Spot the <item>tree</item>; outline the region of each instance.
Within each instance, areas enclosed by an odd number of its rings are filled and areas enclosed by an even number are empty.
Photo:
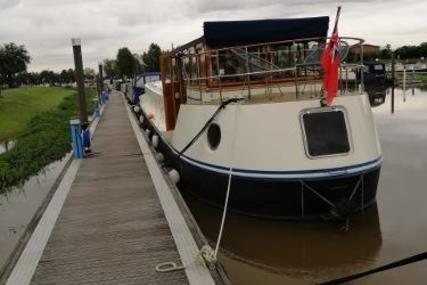
[[[380,58],[385,59],[391,59],[392,55],[393,51],[392,53],[391,45],[389,44],[388,43],[385,47],[380,50]]]
[[[137,60],[128,48],[124,47],[119,49],[117,54],[116,63],[119,74],[123,79],[126,76],[131,78],[136,71],[138,66]]]
[[[41,83],[46,84],[54,85],[54,84],[59,82],[60,75],[55,73],[55,72],[48,70],[44,70],[40,72],[40,79]]]
[[[143,64],[142,55],[137,55],[139,54],[134,53],[134,57],[136,61],[136,68],[135,72],[142,72],[143,70]]]
[[[104,59],[103,64],[103,66],[105,74],[104,76],[109,78],[112,79],[113,79],[119,76],[119,72],[118,72],[116,60],[112,59]]]
[[[3,81],[8,84],[9,88],[13,87],[15,83],[15,78],[18,73],[26,71],[27,67],[31,60],[29,54],[24,45],[20,45],[18,46],[14,43],[7,43],[0,47],[0,76]]]
[[[85,80],[87,80],[94,81],[96,77],[96,74],[94,69],[90,68],[84,68],[84,76]]]
[[[155,43],[151,43],[149,47],[149,48],[148,52],[144,52],[143,57],[142,55],[143,63],[146,67],[146,71],[148,71],[156,72],[160,71],[160,62],[161,50],[159,46]]]

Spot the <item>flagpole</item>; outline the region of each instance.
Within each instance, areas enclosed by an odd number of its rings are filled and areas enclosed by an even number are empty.
[[[335,33],[336,32],[339,19],[341,11],[341,6],[338,6],[337,10],[337,14],[336,15],[334,28],[333,33]]]
[[[339,51],[339,45],[338,28],[337,28],[341,10],[341,6],[338,6],[337,11],[334,28],[329,43],[325,47],[321,60],[321,64],[324,70],[323,83],[323,90],[326,91],[326,101],[327,105],[331,105],[334,98],[337,94],[338,86],[338,74],[340,66]],[[320,104],[323,105],[323,99]]]

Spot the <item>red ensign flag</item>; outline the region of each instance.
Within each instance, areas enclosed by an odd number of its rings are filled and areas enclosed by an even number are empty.
[[[326,46],[323,53],[321,60],[321,64],[324,70],[323,87],[327,94],[327,102],[330,106],[332,102],[337,93],[338,85],[338,75],[340,63],[339,48],[339,42],[337,26],[341,7],[339,7],[338,10],[334,28],[333,33],[329,42]]]

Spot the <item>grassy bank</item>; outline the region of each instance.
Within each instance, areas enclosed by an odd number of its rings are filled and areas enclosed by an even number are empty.
[[[417,74],[416,77],[417,80],[421,80],[422,84],[427,86],[427,74]]]
[[[9,151],[0,155],[0,192],[10,187],[25,181],[29,177],[36,174],[49,163],[62,158],[71,149],[70,140],[69,119],[78,115],[78,102],[77,93],[74,89],[52,88],[47,88],[48,92],[58,91],[58,95],[50,95],[56,99],[50,98],[46,100],[50,102],[50,108],[34,107],[36,108],[28,110],[32,115],[20,113],[23,118],[20,123],[13,126],[13,132],[24,135],[18,136],[15,146]],[[87,90],[89,114],[93,112],[92,99],[96,94],[94,90]],[[7,106],[3,106],[5,110],[13,109],[13,107]],[[24,92],[32,93],[32,91],[24,89]],[[19,105],[19,100],[11,102]],[[42,89],[37,88],[36,92],[41,92]],[[6,102],[0,100],[0,106]],[[19,89],[10,91],[17,92]]]
[[[14,138],[23,134],[27,131],[28,124],[33,117],[42,112],[56,109],[58,105],[62,102],[64,98],[70,96],[75,93],[75,90],[62,88],[50,87],[27,87],[4,90],[2,91],[0,101],[0,142],[6,140]]]

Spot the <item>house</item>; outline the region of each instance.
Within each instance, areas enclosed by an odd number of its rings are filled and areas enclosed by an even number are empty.
[[[353,54],[355,59],[359,58],[362,49],[363,47],[363,54],[365,58],[372,58],[378,56],[380,52],[380,46],[368,44],[355,44],[350,47],[350,52]]]

